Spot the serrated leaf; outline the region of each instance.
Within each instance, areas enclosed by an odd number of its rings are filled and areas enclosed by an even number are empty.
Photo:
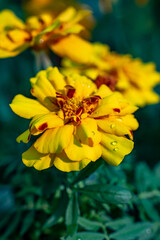
[[[78,200],[78,196],[77,192],[73,192],[68,204],[66,212],[65,222],[67,227],[67,231],[68,235],[73,236],[73,235],[77,230],[77,223],[79,211]]]
[[[92,162],[86,167],[82,170],[81,170],[79,174],[75,179],[72,184],[78,183],[78,182],[83,180],[87,178],[88,177],[99,168],[104,161],[101,157],[100,160],[99,158],[96,162]]]
[[[56,224],[57,224],[57,223],[61,216],[62,217],[64,215],[68,202],[68,197],[66,191],[64,190],[61,195],[60,198],[60,199],[57,206],[56,207],[55,211],[54,211],[53,215],[50,216],[45,223],[42,229],[44,230],[53,226]]]
[[[79,217],[78,220],[78,224],[85,229],[88,230],[93,231],[91,230],[97,231],[102,227],[101,223],[93,220],[89,220],[83,217]]]
[[[145,222],[141,223],[136,223],[123,228],[123,229],[120,230],[116,232],[109,235],[110,238],[113,239],[118,240],[122,240],[126,239],[128,240],[132,240],[139,237],[147,234],[151,234],[152,232],[153,223],[149,222]]]
[[[76,188],[76,190],[80,192],[85,194],[87,196],[92,198],[96,200],[104,203],[119,204],[123,204],[130,203],[133,198],[133,197],[130,191],[124,188],[117,186],[112,186],[107,184],[105,185],[100,185],[96,184],[98,185],[93,185],[87,186],[84,188]]]
[[[36,212],[32,211],[28,213],[25,217],[23,221],[22,226],[20,231],[20,235],[23,236],[31,226],[34,220],[35,213]]]

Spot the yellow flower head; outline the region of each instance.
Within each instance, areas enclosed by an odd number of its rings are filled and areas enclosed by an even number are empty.
[[[31,92],[33,96],[38,100],[28,98],[18,94],[13,100],[10,106],[15,113],[24,118],[32,119],[28,129],[17,138],[18,142],[22,141],[26,143],[30,140],[31,135],[40,135],[39,137],[29,149],[23,153],[22,158],[24,164],[29,167],[33,166],[39,170],[48,168],[53,165],[62,171],[77,171],[83,169],[89,162],[98,160],[101,156],[110,164],[116,166],[123,160],[124,156],[130,153],[133,148],[133,137],[132,130],[135,130],[139,127],[137,121],[132,114],[137,108],[124,99],[120,93],[113,93],[107,86],[103,85],[98,89],[94,83],[86,77],[75,74],[71,76],[65,77],[55,68],[50,67],[47,70],[39,72],[36,77],[31,79],[31,83],[32,87]]]
[[[63,63],[64,68],[63,71],[65,73],[73,72],[73,71],[86,76],[90,78],[95,81],[98,88],[102,84],[106,84],[113,91],[117,91],[121,92],[124,96],[134,104],[141,107],[147,104],[159,103],[159,96],[152,90],[160,81],[160,74],[156,71],[154,63],[144,63],[139,59],[134,59],[129,55],[121,55],[110,51],[108,46],[101,44],[92,44],[76,36],[70,35],[70,44],[72,44],[72,52],[67,49],[66,45],[67,41],[69,45],[69,39],[63,39],[53,47],[57,49],[55,51],[61,56],[70,58],[64,60]],[[74,62],[79,63],[77,64],[73,63]],[[69,59],[71,59],[73,62],[70,61]],[[73,43],[78,43],[76,45]]]
[[[25,23],[24,23],[14,15],[14,13],[9,10],[3,10],[0,14],[0,58],[12,57],[17,55],[25,49],[29,47],[35,50],[45,50],[52,47],[56,43],[62,38],[68,37],[70,33],[76,34],[80,33],[84,28],[79,22],[88,15],[91,13],[86,10],[81,10],[77,11],[73,8],[69,7],[55,18],[53,15],[45,13],[38,16],[33,16],[28,18]]]

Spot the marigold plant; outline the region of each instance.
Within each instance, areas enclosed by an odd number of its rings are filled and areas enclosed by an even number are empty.
[[[36,51],[45,50],[52,47],[57,41],[68,36],[72,33],[77,34],[81,32],[85,28],[79,22],[84,18],[90,14],[90,11],[86,10],[81,10],[77,11],[72,7],[70,7],[61,13],[56,17],[52,16],[54,14],[44,13],[38,16],[33,16],[28,18],[25,24],[23,21],[16,17],[14,13],[9,10],[3,10],[0,14],[0,58],[12,57],[17,55],[24,50],[29,47]]]
[[[92,161],[94,162],[101,157],[110,164],[116,166],[123,160],[124,156],[130,153],[133,148],[133,135],[132,130],[138,129],[138,123],[132,114],[138,108],[133,106],[118,92],[113,93],[107,86],[103,85],[98,89],[94,83],[86,77],[75,74],[71,76],[65,77],[55,68],[50,67],[47,70],[39,72],[36,77],[31,79],[31,86],[32,84],[31,94],[37,98],[37,100],[24,97],[23,95],[17,95],[13,100],[10,106],[15,113],[24,118],[32,119],[28,129],[17,138],[18,142],[22,141],[26,143],[30,140],[31,135],[41,135],[35,142],[22,156],[23,163],[29,167],[33,166],[39,170],[48,168],[53,165],[62,171],[79,171]]]

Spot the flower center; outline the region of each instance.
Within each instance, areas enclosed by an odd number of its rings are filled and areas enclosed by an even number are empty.
[[[98,89],[102,84],[108,85],[107,86],[113,91],[115,91],[116,87],[117,81],[116,77],[113,75],[111,74],[113,73],[109,73],[109,75],[103,76],[100,75],[96,78],[95,83]]]
[[[92,114],[96,108],[101,98],[100,96],[96,95],[80,100],[79,98],[74,97],[76,90],[76,89],[69,85],[68,85],[64,88],[66,88],[66,92],[65,93],[61,93],[57,92],[56,95],[57,102],[59,106],[59,107],[63,112],[64,118],[66,122],[66,123],[73,122],[80,125],[81,119],[88,117],[87,116]]]

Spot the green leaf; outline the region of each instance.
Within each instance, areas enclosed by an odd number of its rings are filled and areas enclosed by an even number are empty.
[[[118,219],[114,221],[107,222],[105,225],[107,227],[111,229],[116,230],[125,225],[128,225],[133,223],[133,219],[129,217],[125,217],[127,218]]]
[[[67,231],[68,235],[74,236],[73,235],[77,230],[77,223],[79,211],[78,200],[78,196],[77,192],[73,192],[71,197],[69,201],[69,203],[67,207],[66,214],[65,223],[66,221]]]
[[[2,236],[1,234],[1,237],[2,239],[6,239],[14,232],[21,220],[21,213],[16,213],[16,216],[15,214],[14,219],[13,217],[11,222],[10,220],[10,224],[7,226],[6,230]]]
[[[102,158],[98,159],[96,162],[92,162],[88,165],[84,169],[80,171],[79,175],[75,178],[72,184],[74,185],[75,183],[79,183],[78,182],[83,180],[87,178],[88,177],[99,168],[104,161]]]
[[[87,219],[83,217],[79,217],[78,220],[78,224],[86,230],[88,230],[93,231],[91,230],[97,231],[102,227],[101,223],[96,221],[90,220]]]
[[[32,211],[28,213],[25,217],[23,221],[22,226],[20,232],[20,234],[21,236],[25,234],[31,226],[34,220],[35,214],[35,213],[36,212]]]
[[[145,222],[141,223],[138,223],[130,225],[116,232],[109,235],[110,238],[117,240],[122,240],[126,239],[128,240],[132,240],[139,237],[144,236],[150,236],[150,238],[153,234],[153,223],[149,222]],[[144,237],[143,239],[145,239]]]
[[[57,224],[58,220],[62,217],[63,217],[64,214],[67,206],[68,201],[68,197],[66,191],[64,190],[61,195],[60,198],[60,199],[57,206],[56,207],[53,215],[51,215],[45,223],[42,229],[44,230],[53,226],[56,224]]]
[[[83,193],[87,196],[92,198],[103,203],[118,204],[123,204],[130,203],[133,198],[133,197],[130,191],[124,188],[117,186],[112,186],[107,184],[105,185],[93,185],[87,186],[84,188],[76,188],[74,189],[82,193]]]
[[[60,22],[59,20],[55,20],[57,21],[53,21],[55,22],[50,26],[45,29],[36,36],[35,41],[39,40],[39,38],[40,38],[45,34],[52,31],[57,28],[59,28],[61,23]]]
[[[65,239],[67,240],[105,240],[106,238],[105,234],[93,232],[80,232],[76,234],[72,237],[69,237]]]

